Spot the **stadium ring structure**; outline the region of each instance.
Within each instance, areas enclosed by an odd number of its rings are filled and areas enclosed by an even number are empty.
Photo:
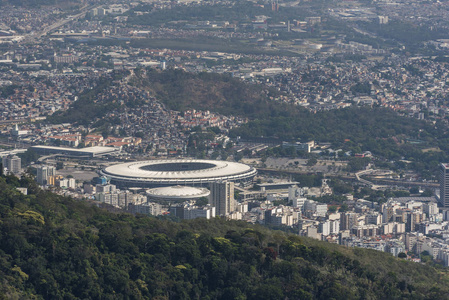
[[[224,161],[184,159],[185,160],[156,160],[132,162],[113,165],[105,168],[100,171],[100,175],[110,177],[112,183],[122,187],[155,187],[179,185],[200,186],[207,186],[212,182],[221,181],[244,182],[252,181],[257,172],[255,168],[241,163]]]
[[[210,195],[210,191],[207,188],[175,185],[176,186],[168,186],[149,189],[146,191],[149,201],[156,200],[162,200],[168,202],[182,202],[186,200],[193,200],[201,198],[206,198]]]

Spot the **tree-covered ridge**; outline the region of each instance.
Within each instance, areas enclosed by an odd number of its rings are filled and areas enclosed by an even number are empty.
[[[176,110],[193,109],[207,110],[227,115],[235,115],[249,118],[250,122],[230,131],[230,137],[254,138],[259,137],[278,138],[282,140],[314,140],[320,142],[331,142],[333,147],[354,153],[370,151],[377,156],[391,160],[405,159],[411,162],[408,167],[420,172],[424,178],[430,178],[438,166],[439,162],[449,160],[449,137],[446,124],[438,122],[434,124],[403,116],[390,109],[378,107],[362,107],[352,106],[348,108],[314,112],[297,106],[273,100],[278,94],[274,91],[224,75],[207,73],[193,74],[178,70],[159,71],[150,69],[139,74],[132,80],[133,84],[151,91],[155,97],[165,103],[168,108]],[[438,151],[422,151],[425,149],[435,149]],[[397,167],[406,168],[402,165]]]
[[[205,4],[197,6],[176,6],[169,9],[157,9],[155,5],[146,4],[138,6],[132,11],[145,11],[149,13],[142,15],[134,14],[130,14],[129,21],[131,24],[144,25],[152,25],[169,24],[175,21],[200,21],[204,20],[227,21],[232,23],[233,21],[246,22],[251,22],[257,16],[264,15],[268,17],[269,22],[273,22],[283,21],[287,19],[300,18],[304,18],[309,16],[314,13],[311,12],[311,8],[318,10],[322,9],[322,3],[318,1],[304,5],[300,7],[296,7],[292,6],[287,8],[280,7],[279,11],[273,11],[269,3],[264,5],[256,4],[250,1],[235,1],[224,4],[219,4],[209,5]]]
[[[128,73],[118,71],[120,72],[114,72],[110,75],[102,77],[97,81],[92,83],[92,88],[87,90],[80,95],[78,100],[73,102],[68,110],[64,111],[58,111],[47,118],[47,121],[54,124],[63,123],[75,123],[87,125],[105,116],[109,112],[121,107],[117,96],[113,94],[112,95],[108,92],[117,84],[121,84],[118,82]]]
[[[148,217],[111,213],[97,207],[42,191],[29,179],[17,180],[11,177],[1,177],[0,185],[0,299],[23,298],[52,299],[240,299],[339,299],[447,299],[449,290],[447,270],[437,270],[432,267],[400,260],[384,253],[361,249],[350,249],[330,244],[287,235],[242,222],[198,219],[193,221],[177,223]],[[28,186],[30,195],[24,196],[14,189],[14,185]]]
[[[276,101],[268,98],[279,96],[275,91],[265,89],[261,86],[246,83],[226,75],[207,73],[192,74],[179,70],[158,71],[149,69],[144,75],[138,73],[133,82],[136,85],[151,90],[155,97],[165,103],[168,108],[176,110],[195,109],[207,110],[228,115],[236,115],[250,118],[249,123],[231,131],[231,136],[240,136],[244,138],[262,137],[275,137],[285,140],[291,139],[314,140],[325,142],[331,142],[338,147],[342,147],[346,143],[352,144],[372,151],[380,155],[393,158],[402,156],[399,150],[401,144],[405,143],[409,138],[422,140],[429,145],[434,145],[438,143],[437,138],[442,138],[441,129],[422,121],[402,116],[392,110],[383,108],[357,107],[326,111],[312,112],[301,107]]]
[[[146,72],[138,73],[132,82],[136,85],[142,87],[152,92],[154,96],[165,104],[171,109],[176,110],[196,109],[209,110],[227,115],[240,115],[250,117],[256,117],[268,113],[269,109],[276,105],[267,98],[278,94],[275,91],[267,89],[259,85],[252,85],[227,75],[203,72],[196,74],[174,69],[167,70],[162,72],[154,69],[147,69]]]
[[[138,89],[149,91],[152,96],[161,101],[170,109],[176,110],[197,109],[209,110],[229,115],[237,115],[257,117],[270,114],[274,111],[280,112],[285,111],[275,102],[269,101],[269,97],[277,94],[277,92],[266,89],[258,85],[251,85],[229,76],[211,73],[202,73],[198,74],[188,73],[181,70],[169,70],[162,72],[151,68],[145,71],[136,70],[135,75],[128,82]],[[134,107],[144,103],[147,99],[139,98],[134,101],[125,101],[123,95],[119,96],[114,89],[127,84],[120,80],[130,74],[125,71],[116,71],[93,83],[93,88],[87,90],[80,95],[78,100],[73,102],[68,110],[56,112],[47,118],[48,123],[75,123],[87,125],[102,118],[109,112],[116,110],[121,110],[125,107]],[[127,86],[123,89],[126,93]]]
[[[323,141],[336,142],[342,144],[348,139],[355,141],[361,141],[368,138],[377,138],[386,139],[394,137],[415,138],[432,136],[436,132],[434,128],[423,121],[400,116],[395,112],[391,110],[382,108],[360,107],[353,107],[342,109],[326,111],[322,111],[315,113],[307,111],[301,108],[290,107],[289,115],[285,116],[274,115],[272,118],[260,118],[236,130],[234,133],[245,137],[256,136],[278,137],[283,139],[298,138],[307,140],[312,139]]]
[[[276,101],[268,98],[278,96],[276,92],[257,85],[249,84],[230,76],[211,73],[203,73],[195,74],[177,70],[160,71],[149,68],[144,74],[137,73],[132,83],[152,92],[156,98],[165,103],[168,108],[176,110],[195,109],[208,110],[227,115],[236,115],[250,118],[251,122],[233,131],[233,135],[246,138],[257,137],[277,137],[281,139],[300,139],[307,140],[311,139],[342,144],[348,139],[357,143],[369,138],[379,139],[400,138],[425,139],[426,142],[433,142],[437,131],[434,127],[423,121],[400,116],[392,110],[381,108],[357,107],[328,111],[312,112],[301,107]]]
[[[246,138],[262,136],[269,137],[277,137],[281,139],[302,139],[303,141],[312,140],[332,143],[334,148],[357,153],[368,151],[384,159],[397,161],[402,159],[411,162],[407,165],[398,162],[396,168],[410,168],[419,172],[425,178],[431,178],[432,174],[436,174],[439,163],[449,160],[449,136],[447,126],[440,122],[433,124],[400,115],[396,112],[389,109],[377,107],[352,107],[348,108],[314,113],[292,108],[289,116],[275,116],[268,118],[259,118],[232,130],[230,136],[240,136]]]

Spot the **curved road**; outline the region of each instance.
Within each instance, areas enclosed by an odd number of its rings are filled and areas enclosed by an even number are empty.
[[[76,20],[85,15],[89,10],[100,7],[100,6],[97,5],[93,5],[89,6],[85,5],[85,6],[81,8],[81,12],[75,15],[60,20],[44,28],[43,30],[31,33],[25,36],[24,41],[27,42],[34,42],[39,39],[45,35],[49,32],[58,28],[74,20]]]

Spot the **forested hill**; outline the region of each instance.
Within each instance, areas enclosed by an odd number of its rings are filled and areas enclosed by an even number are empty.
[[[253,118],[267,117],[272,114],[281,115],[289,114],[289,109],[273,101],[269,101],[269,97],[277,96],[278,92],[263,87],[259,85],[252,85],[226,75],[207,73],[194,74],[185,72],[181,70],[167,70],[163,72],[157,70],[149,69],[145,72],[135,70],[136,75],[128,82],[138,88],[147,90],[153,96],[165,104],[169,109],[176,110],[196,109],[207,110],[228,115],[238,115]],[[127,72],[115,71],[108,76],[101,78],[97,81],[92,89],[87,90],[79,96],[79,100],[75,101],[67,111],[58,111],[46,120],[51,123],[72,122],[86,125],[104,117],[110,111],[123,109],[116,97],[107,93],[112,87],[122,84],[121,79],[130,74]],[[140,103],[124,101],[124,106],[134,107]],[[144,98],[139,100],[145,102]]]
[[[141,72],[137,72],[132,82],[137,86],[147,89],[158,99],[168,106],[168,108],[175,110],[197,109],[208,110],[227,115],[237,115],[249,117],[259,117],[263,115],[268,116],[272,110],[278,110],[283,108],[275,108],[279,104],[269,100],[269,97],[280,95],[273,89],[269,89],[259,85],[246,83],[238,79],[227,75],[203,72],[198,74],[190,73],[177,69],[170,69],[165,71],[161,71],[148,68],[145,73]]]
[[[447,270],[405,261],[380,252],[360,249],[350,249],[334,245],[293,236],[240,222],[217,219],[209,221],[202,219],[179,223],[149,217],[110,213],[97,207],[42,191],[29,179],[18,180],[12,177],[0,177],[0,299],[252,299],[449,299],[449,280]],[[28,186],[29,196],[22,195],[13,188],[19,185]]]
[[[436,132],[435,128],[423,121],[400,116],[392,110],[380,108],[356,107],[313,113],[301,107],[284,103],[271,99],[280,95],[278,92],[259,85],[246,83],[238,79],[225,75],[209,73],[192,74],[179,70],[169,70],[163,71],[148,69],[145,74],[137,72],[132,82],[135,85],[148,90],[171,109],[176,110],[194,109],[207,110],[227,115],[236,115],[249,118],[250,122],[246,125],[231,132],[234,136],[238,135],[245,138],[252,137],[278,137],[282,139],[300,139],[307,140],[311,139],[342,144],[345,140],[350,139],[357,143],[367,138],[378,138],[385,139],[401,135],[408,138],[416,138],[434,136]]]

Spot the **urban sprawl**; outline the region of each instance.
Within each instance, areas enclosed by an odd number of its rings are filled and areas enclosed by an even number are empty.
[[[171,110],[155,94],[134,82],[134,73],[144,74],[152,71],[180,70],[194,74],[211,73],[224,74],[248,84],[261,86],[272,102],[293,104],[314,112],[342,109],[354,106],[383,107],[396,111],[402,116],[423,120],[431,124],[438,122],[448,123],[449,72],[445,62],[449,40],[437,38],[420,42],[420,46],[431,51],[429,55],[416,54],[401,43],[394,43],[362,28],[358,22],[367,22],[379,28],[393,22],[411,21],[414,25],[432,27],[434,31],[447,29],[448,4],[438,2],[382,1],[356,6],[335,4],[320,15],[305,3],[305,16],[281,20],[261,14],[242,21],[232,18],[182,20],[143,22],[145,15],[206,6],[231,9],[234,2],[160,1],[113,2],[86,1],[69,14],[60,8],[43,7],[32,9],[13,7],[0,10],[0,139],[3,173],[18,176],[31,173],[42,187],[59,194],[134,213],[168,216],[181,219],[222,217],[266,225],[316,239],[348,246],[374,249],[419,262],[429,258],[449,267],[449,177],[449,166],[441,162],[439,174],[427,181],[411,170],[395,172],[369,164],[356,171],[348,169],[350,157],[375,158],[370,151],[350,152],[333,147],[328,141],[250,140],[229,137],[228,132],[248,122],[248,118],[196,109]],[[153,191],[159,187],[123,187],[97,172],[106,167],[123,162],[151,159],[187,159],[189,147],[199,147],[192,134],[218,127],[218,133],[208,140],[199,158],[239,161],[258,169],[258,175],[249,182],[215,182],[200,188],[198,196],[183,197],[186,187],[174,185],[171,190]],[[98,88],[94,101],[112,103],[105,116],[95,116],[87,122],[46,122],[53,116],[72,107],[86,95]],[[341,176],[362,190],[392,191],[385,201],[369,200],[369,193],[345,193],[334,184]],[[267,148],[291,148],[315,155],[319,159],[266,157]],[[275,15],[301,2],[248,2],[249,7],[268,10]],[[359,35],[331,32],[315,38],[314,33],[331,20],[343,24]],[[229,45],[227,49],[192,49],[191,44],[201,39]],[[311,185],[291,179],[294,174],[320,174],[319,183]],[[344,199],[338,204],[322,202],[336,193]],[[232,50],[232,43],[235,39],[247,46],[244,51]],[[284,35],[304,34],[304,38],[281,39]],[[376,39],[386,43],[376,46],[362,39]],[[100,87],[106,82],[110,84],[106,89]],[[28,161],[29,153],[36,156]]]

